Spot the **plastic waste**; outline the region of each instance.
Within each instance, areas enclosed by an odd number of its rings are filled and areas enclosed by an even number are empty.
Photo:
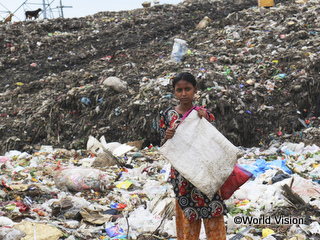
[[[106,143],[104,136],[103,135],[100,139],[100,141],[94,137],[90,135],[87,142],[87,150],[89,150],[96,154],[101,153],[103,153],[105,149],[106,150],[110,151],[115,157],[119,157],[122,156],[135,148],[134,146],[126,145],[128,144],[123,144],[116,142]]]
[[[5,156],[0,156],[0,167],[7,162],[11,161],[9,160],[11,159]]]
[[[10,218],[6,217],[0,217],[0,226],[7,226],[12,227],[14,223]]]
[[[21,230],[12,228],[11,227],[9,228],[1,228],[0,231],[0,239],[3,240],[19,240],[23,238],[26,234]]]
[[[81,102],[82,104],[83,102],[86,106],[90,106],[89,105],[91,102],[91,100],[85,97],[82,97]]]
[[[111,203],[110,208],[113,209],[122,209],[126,208],[127,205],[126,204],[118,203]]]
[[[79,167],[74,168],[60,169],[56,169],[54,179],[56,187],[60,189],[66,189],[70,191],[82,191],[91,189],[101,191],[106,191],[108,186],[110,183],[109,175],[101,171],[96,169]]]
[[[302,225],[301,227],[303,230],[304,231],[308,234],[315,234],[319,235],[320,233],[320,224],[317,222],[313,222],[309,225]]]
[[[285,165],[286,163],[286,159],[282,160],[276,160],[268,162],[264,159],[257,159],[255,163],[251,165],[240,165],[250,172],[256,177],[260,175],[258,174],[264,173],[266,170],[271,169],[281,169],[285,172],[289,174],[292,174],[291,170]]]
[[[174,38],[174,42],[171,55],[171,60],[172,60],[177,63],[181,62],[182,57],[188,52],[188,48],[187,43],[185,40],[176,38],[175,40]]]
[[[102,145],[97,139],[90,135],[87,142],[87,150],[89,150],[96,154],[99,153],[103,152]]]
[[[137,208],[131,213],[130,214],[129,219],[128,217],[130,227],[135,230],[140,229],[147,232],[150,231],[154,231],[159,225],[159,224],[161,220],[160,218],[155,218],[153,214],[147,209],[146,209],[142,206],[140,206]]]
[[[53,146],[49,145],[41,145],[39,152],[42,153],[44,152],[49,153],[53,151]]]
[[[169,178],[171,174],[171,164],[167,163],[169,164],[165,164],[161,170],[160,172],[161,174],[161,179],[159,179],[165,182],[168,181]]]
[[[273,185],[273,183],[281,181],[287,178],[291,178],[291,177],[290,175],[285,173],[282,171],[278,171],[272,179],[271,178],[272,183]]]
[[[125,181],[120,183],[116,185],[117,188],[128,189],[133,183],[133,182],[129,180],[125,180]]]
[[[115,226],[108,227],[105,229],[108,234],[110,238],[116,237],[120,238],[124,233],[123,228],[122,230],[119,226],[115,225]],[[125,235],[124,237],[126,237]]]
[[[166,185],[162,185],[164,186],[159,185],[157,181],[151,180],[150,180],[143,186],[143,190],[151,200],[153,198],[155,197],[160,194],[160,195],[164,195],[168,190],[168,186]]]
[[[100,143],[102,144],[103,148],[112,152],[114,150],[118,147],[122,145],[121,143],[117,142],[111,142],[107,143],[104,136],[103,135],[100,139]]]
[[[125,92],[127,89],[127,84],[119,78],[117,77],[110,77],[106,78],[103,82],[103,85],[111,88],[117,92]]]
[[[20,156],[21,152],[16,150],[11,150],[4,155],[7,157],[12,158],[16,156]]]
[[[274,231],[268,228],[264,228],[266,229],[262,229],[262,237],[264,238],[268,236],[269,235],[274,233]]]

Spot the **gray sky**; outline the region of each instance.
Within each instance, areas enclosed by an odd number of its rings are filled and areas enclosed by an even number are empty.
[[[142,3],[146,1],[150,1],[153,6],[153,0],[5,0],[0,0],[0,22],[9,15],[8,11],[15,12],[15,16],[13,17],[12,21],[21,21],[25,20],[24,12],[28,10],[34,10],[39,8],[43,8],[43,1],[47,4],[51,4],[51,10],[53,11],[47,13],[47,18],[59,17],[61,13],[59,14],[57,6],[60,6],[60,1],[62,1],[62,6],[72,6],[72,8],[63,8],[63,14],[65,18],[82,17],[88,15],[92,15],[98,12],[105,11],[111,11],[130,10],[138,8],[142,8]],[[160,4],[178,4],[184,0],[159,0]],[[39,19],[43,18],[42,14]]]

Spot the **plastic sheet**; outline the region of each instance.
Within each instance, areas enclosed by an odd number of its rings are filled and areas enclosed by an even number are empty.
[[[266,170],[271,169],[281,169],[287,173],[290,174],[292,174],[291,170],[284,164],[286,164],[286,160],[276,160],[268,162],[264,159],[257,159],[255,163],[251,165],[240,165],[243,167],[253,174],[255,178],[256,177],[260,175],[258,174],[264,173]]]

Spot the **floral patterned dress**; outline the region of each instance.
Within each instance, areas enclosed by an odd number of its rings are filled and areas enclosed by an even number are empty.
[[[181,175],[176,169],[172,168],[171,171],[171,181],[173,188],[175,194],[179,205],[182,209],[187,218],[192,221],[197,220],[203,218],[208,218],[217,217],[227,212],[227,210],[223,202],[223,201],[218,193],[215,194],[212,200],[211,200],[203,193]],[[170,107],[161,114],[160,121],[160,125],[161,145],[165,136],[165,133],[168,128],[176,128],[180,123],[183,116],[176,111],[174,107]],[[214,118],[213,114],[208,111],[207,112],[210,122],[214,122],[215,118]]]

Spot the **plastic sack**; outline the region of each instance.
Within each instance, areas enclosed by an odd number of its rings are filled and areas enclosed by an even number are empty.
[[[228,178],[225,183],[221,186],[220,191],[221,197],[224,199],[229,199],[236,190],[246,182],[249,180],[249,179],[253,174],[248,171],[240,166],[237,163],[233,171]]]
[[[172,165],[182,176],[188,180],[210,199],[214,196],[230,175],[234,169],[237,159],[238,148],[236,147],[226,138],[210,123],[205,119],[200,119],[196,110],[192,110],[190,114],[183,121],[176,130],[176,132],[172,139],[170,139],[158,150],[162,155],[169,160]]]
[[[174,41],[171,57],[172,60],[177,63],[181,62],[182,57],[188,52],[187,42],[184,40],[176,38]]]
[[[78,167],[80,168],[70,168],[59,171],[58,169],[54,175],[54,179],[56,187],[60,189],[67,189],[70,191],[82,191],[91,189],[101,191],[105,191],[107,188],[107,186],[110,182],[107,174],[97,169]]]

